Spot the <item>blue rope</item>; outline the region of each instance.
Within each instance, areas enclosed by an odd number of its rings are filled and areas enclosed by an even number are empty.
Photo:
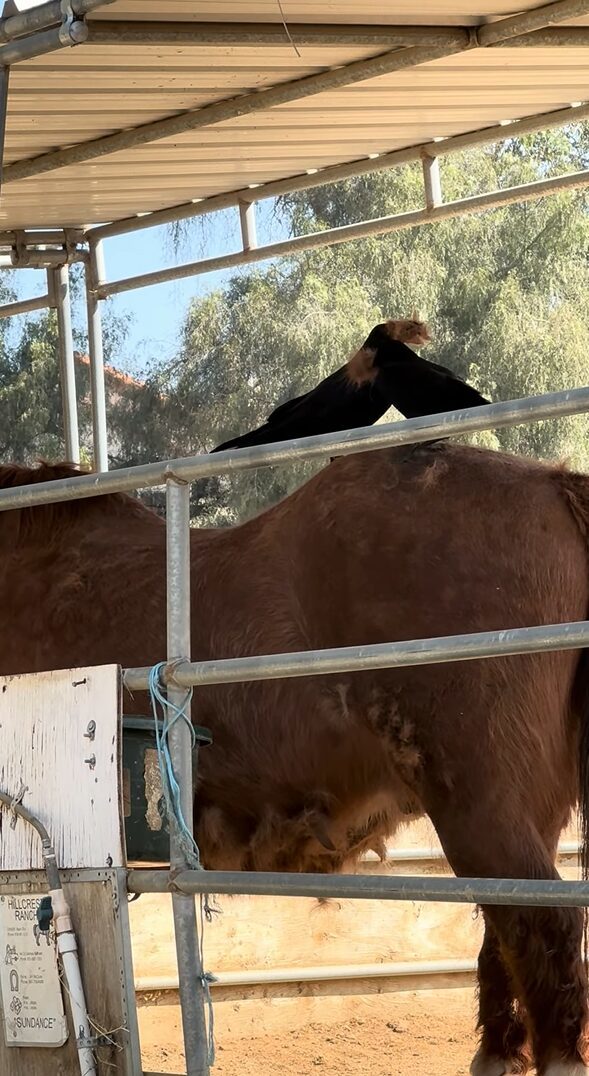
[[[155,727],[156,744],[167,816],[170,822],[174,824],[177,831],[179,844],[188,866],[194,869],[201,869],[200,856],[198,847],[183,815],[180,796],[180,788],[174,772],[169,746],[169,735],[176,722],[184,721],[190,731],[192,749],[196,742],[195,732],[186,710],[191,701],[193,692],[191,687],[187,692],[182,704],[178,706],[172,703],[162,691],[160,678],[161,672],[166,663],[162,662],[152,667],[149,674],[149,688]],[[161,731],[158,713],[158,706],[162,714],[162,726]]]
[[[169,746],[169,734],[177,721],[184,721],[190,730],[191,748],[195,749],[196,735],[186,710],[192,699],[193,689],[189,688],[181,705],[177,706],[161,691],[161,672],[166,663],[162,662],[152,667],[149,674],[149,688],[155,727],[156,744],[167,816],[171,824],[175,825],[179,844],[188,866],[194,869],[201,869],[199,848],[183,816],[180,797],[180,788],[174,772]],[[207,1033],[208,1061],[211,1067],[215,1062],[214,1017],[210,985],[216,978],[204,970],[204,915],[210,921],[212,913],[207,900],[200,896],[200,936],[199,943],[201,962],[201,983],[209,1016]],[[158,706],[162,715],[162,727],[160,731]]]

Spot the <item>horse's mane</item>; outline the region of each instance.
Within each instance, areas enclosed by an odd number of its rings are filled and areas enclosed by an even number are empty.
[[[101,513],[108,514],[126,515],[132,517],[157,518],[154,512],[141,503],[136,497],[121,493],[110,493],[102,495],[65,501],[41,506],[26,507],[0,512],[0,525],[3,517],[14,517],[18,513],[30,536],[31,529],[47,531],[72,520],[100,505]],[[71,478],[91,473],[89,469],[74,464],[62,462],[53,464],[41,461],[34,467],[18,464],[0,465],[0,489],[5,489]]]
[[[0,489],[9,488],[25,485],[70,478],[80,475],[90,473],[88,469],[69,463],[50,464],[41,460],[38,465],[34,467],[13,463],[0,466]]]

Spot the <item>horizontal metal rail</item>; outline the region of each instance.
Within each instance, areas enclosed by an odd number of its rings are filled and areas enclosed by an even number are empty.
[[[589,169],[567,174],[411,211],[315,232],[262,246],[157,270],[100,284],[96,293],[103,299],[116,294],[175,280],[238,267],[374,236],[382,235],[427,224],[432,224],[463,215],[523,202],[565,191],[574,190],[589,186]]]
[[[84,250],[72,251],[53,249],[36,249],[24,248],[20,250],[13,249],[10,253],[0,253],[0,267],[31,268],[37,269],[41,268],[58,267],[63,265],[86,260],[88,255]]]
[[[175,891],[190,894],[292,896],[316,898],[416,901],[542,907],[589,907],[589,882],[539,879],[502,879],[350,875],[188,870],[171,877],[167,871],[134,869],[127,873],[127,886],[130,893],[171,893]]]
[[[582,649],[589,646],[589,621],[544,626],[518,628],[378,644],[195,662],[177,662],[162,671],[167,685],[185,687],[339,674],[345,672],[407,667],[570,649]],[[124,685],[130,691],[148,689],[150,667],[126,669],[124,673]]]
[[[287,984],[346,982],[368,979],[424,978],[471,974],[476,971],[476,960],[443,960],[312,966],[255,969],[215,972],[211,984],[213,988],[269,986]],[[178,991],[178,976],[151,976],[136,978],[135,989],[137,993]]]
[[[589,103],[583,102],[572,106],[518,119],[507,124],[496,124],[463,134],[417,144],[403,149],[383,153],[378,156],[326,167],[311,175],[307,173],[289,178],[261,184],[255,188],[248,187],[146,214],[139,217],[135,215],[118,221],[88,229],[88,235],[96,239],[103,239],[236,207],[245,202],[255,203],[261,200],[301,191],[418,161],[425,155],[439,157],[477,146],[490,144],[561,125],[580,122],[589,117]],[[517,40],[527,42],[528,37]]]
[[[115,45],[120,43],[150,45],[182,44],[188,46],[238,45],[242,47],[264,45],[274,46],[289,45],[292,39],[298,46],[332,47],[351,46],[379,47],[383,49],[417,46],[462,45],[468,39],[469,29],[455,26],[430,26],[323,24],[288,22],[288,37],[282,23],[247,22],[111,20],[101,20],[90,22],[90,39],[92,43]],[[582,40],[587,41],[587,34],[582,34]]]
[[[48,293],[27,299],[20,300],[0,306],[0,319],[44,309],[52,308],[55,304],[55,301]]]
[[[463,42],[466,34],[477,32],[475,27],[380,24],[318,24],[288,21],[288,38],[282,23],[241,22],[115,20],[109,21],[101,19],[90,22],[90,41],[94,44],[115,45],[119,44],[204,46],[208,45],[271,46],[290,45],[292,40],[299,47],[337,47],[348,46],[389,48],[420,46],[451,45]],[[496,44],[501,47],[586,47],[589,43],[589,28],[576,26],[541,29]]]
[[[361,428],[340,433],[301,438],[272,445],[233,450],[124,468],[108,472],[87,474],[65,479],[0,490],[0,511],[75,500],[118,492],[128,492],[165,484],[171,476],[187,483],[217,474],[228,474],[265,466],[289,464],[297,460],[322,459],[451,437],[488,429],[497,429],[547,419],[579,414],[589,410],[589,386],[410,420]]]

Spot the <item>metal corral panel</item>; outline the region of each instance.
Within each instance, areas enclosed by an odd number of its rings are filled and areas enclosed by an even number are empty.
[[[313,24],[316,29],[343,29],[344,43],[293,44],[286,39],[277,0],[168,0],[118,0],[91,15],[89,42],[13,65],[11,74],[0,228],[82,226],[115,220],[312,171],[525,116],[547,112],[586,99],[589,34],[577,45],[476,48],[224,121],[215,119],[208,125],[69,165],[51,161],[51,169],[23,177],[11,174],[11,165],[204,107],[328,71],[395,50],[392,40],[358,44],[358,32],[364,27],[416,24],[413,1],[388,4],[381,0],[326,2],[283,0],[282,9],[296,41],[298,24]],[[455,0],[450,6],[432,1],[419,7],[422,25],[471,28],[514,13],[511,0],[485,0],[484,12],[467,0]],[[276,25],[285,43],[195,43],[207,29],[191,26],[212,21],[222,25],[260,23]],[[130,24],[147,32],[185,31],[182,41],[149,44],[115,40],[117,32]],[[533,0],[519,1],[518,10],[537,7]],[[562,21],[550,34],[565,33]],[[95,36],[111,34],[110,42]]]

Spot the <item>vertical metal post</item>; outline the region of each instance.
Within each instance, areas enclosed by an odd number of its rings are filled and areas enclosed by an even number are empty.
[[[253,202],[247,202],[239,201],[239,209],[243,251],[248,251],[257,248],[256,213],[256,204]]]
[[[442,195],[439,168],[439,159],[424,152],[422,155],[422,163],[425,194],[425,203],[427,209],[431,209],[442,204],[443,200]]]
[[[209,1072],[202,965],[198,935],[194,896],[175,893],[172,898],[187,1076],[208,1076]],[[169,661],[190,656],[190,485],[168,478],[166,490],[167,564],[167,652]],[[189,730],[183,721],[176,721],[169,736],[171,760],[180,789],[180,799],[183,816],[191,831],[193,822],[192,748]],[[186,862],[172,823],[170,835],[170,861],[172,873],[186,868]],[[174,705],[183,705],[185,690],[168,687],[168,697]]]
[[[105,277],[102,246],[100,242],[90,242],[88,259],[85,266],[90,372],[93,429],[94,469],[99,472],[108,471],[108,460],[105,379],[100,301],[97,292],[98,285]]]
[[[71,316],[69,277],[68,265],[47,271],[49,292],[52,297],[57,312],[58,344],[62,406],[66,458],[70,463],[80,463],[80,453],[74,355]]]

